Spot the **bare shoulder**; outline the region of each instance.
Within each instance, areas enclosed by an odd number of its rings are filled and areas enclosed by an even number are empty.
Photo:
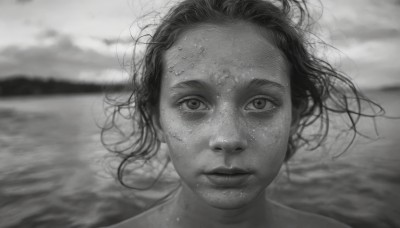
[[[297,210],[272,201],[274,208],[274,210],[278,213],[277,217],[281,221],[279,227],[293,227],[293,224],[296,224],[296,227],[321,228],[351,228],[347,225],[333,219],[319,215],[306,212]]]
[[[126,220],[119,223],[111,226],[105,227],[103,228],[133,228],[131,227],[140,228],[162,227],[164,227],[163,226],[162,222],[164,217],[165,219],[165,216],[163,212],[164,210],[165,204],[161,204],[142,213],[138,215]]]

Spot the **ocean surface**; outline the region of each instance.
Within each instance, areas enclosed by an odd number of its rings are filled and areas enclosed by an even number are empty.
[[[167,188],[161,184],[155,186],[151,191],[139,192],[123,188],[113,177],[118,161],[101,146],[100,139],[100,127],[104,120],[102,95],[75,95],[71,96],[36,97],[26,98],[0,98],[0,228],[93,227],[106,226],[128,218],[140,212],[165,193]],[[315,152],[301,151],[288,166],[283,168],[275,182],[268,189],[268,197],[292,207],[332,217],[357,228],[391,228],[400,227],[400,120],[378,118],[377,123],[378,137],[371,121],[363,121],[360,130],[372,139],[359,138],[347,152],[337,157],[344,147],[346,139],[332,137],[328,141],[337,143]],[[400,91],[383,92],[371,91],[367,94],[383,105],[390,116],[400,116]]]

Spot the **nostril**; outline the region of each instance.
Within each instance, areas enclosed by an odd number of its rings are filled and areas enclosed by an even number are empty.
[[[244,137],[239,137],[239,135],[235,136],[230,135],[223,137],[219,136],[210,138],[209,145],[209,147],[212,151],[217,152],[238,153],[245,151],[247,147],[247,142]]]
[[[245,150],[244,147],[240,146],[235,147],[228,145],[217,145],[219,146],[215,145],[217,146],[212,147],[212,150],[216,152],[241,152]]]
[[[244,150],[242,147],[238,147],[234,150],[237,152],[240,152]]]

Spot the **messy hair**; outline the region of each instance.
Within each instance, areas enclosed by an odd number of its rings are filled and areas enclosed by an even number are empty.
[[[342,73],[321,57],[316,50],[317,44],[325,44],[312,33],[313,21],[305,0],[281,0],[277,1],[255,0],[184,0],[170,10],[157,26],[153,34],[145,34],[149,37],[144,55],[139,56],[133,52],[132,71],[130,88],[131,95],[124,101],[108,100],[113,109],[102,131],[102,141],[108,150],[123,158],[118,167],[118,179],[124,186],[123,173],[127,165],[134,161],[148,161],[159,152],[161,142],[157,137],[156,126],[152,118],[158,111],[161,82],[165,65],[163,58],[165,53],[177,40],[183,32],[196,25],[207,23],[215,24],[224,23],[234,23],[240,21],[251,23],[263,29],[271,32],[275,44],[284,55],[290,65],[290,78],[292,107],[298,114],[298,124],[296,129],[290,136],[285,161],[287,161],[302,147],[312,150],[321,146],[328,136],[330,118],[330,114],[344,114],[349,121],[348,132],[352,132],[351,144],[358,133],[357,124],[362,116],[375,117],[382,114],[383,110],[380,106],[362,95],[352,82]],[[121,116],[131,122],[130,130],[126,131],[117,123]],[[110,131],[119,132],[121,137],[110,143],[105,139]],[[313,134],[305,134],[305,130],[313,125],[318,125],[317,132]],[[364,111],[362,105],[365,101],[373,111],[368,113]],[[135,47],[140,44],[140,36],[135,39]]]

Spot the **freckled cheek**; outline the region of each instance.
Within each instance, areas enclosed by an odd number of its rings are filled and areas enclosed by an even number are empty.
[[[200,129],[192,124],[188,124],[187,122],[183,122],[181,118],[177,118],[175,114],[172,116],[170,115],[171,118],[165,118],[169,121],[165,121],[163,125],[163,130],[166,137],[166,141],[168,145],[170,150],[177,156],[184,154],[190,153],[197,150],[201,150],[199,141],[200,137],[199,135]]]
[[[253,147],[257,147],[256,151],[261,151],[265,156],[279,157],[286,152],[288,144],[289,133],[290,129],[290,118],[286,118],[283,115],[282,118],[278,118],[273,120],[266,123],[260,123],[253,126],[250,132],[250,138],[252,142]]]
[[[169,151],[169,155],[175,168],[179,174],[183,178],[188,177],[197,172],[200,165],[199,161],[203,160],[201,159],[204,149],[204,139],[202,142],[198,132],[198,129],[194,130],[191,126],[183,125],[179,122],[175,121],[171,121],[167,128],[168,129],[165,133],[167,138],[166,141],[168,145]]]

